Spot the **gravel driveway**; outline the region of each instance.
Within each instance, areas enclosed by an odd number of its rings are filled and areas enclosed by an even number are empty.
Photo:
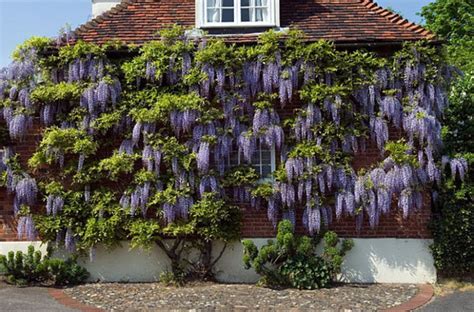
[[[414,285],[343,285],[334,288],[309,291],[301,291],[289,289],[283,290],[272,290],[251,285],[238,285],[203,283],[188,285],[182,288],[166,287],[160,284],[155,283],[151,284],[91,284],[74,287],[64,290],[68,295],[84,303],[111,311],[186,311],[190,310],[199,311],[329,311],[339,311],[347,309],[354,311],[376,311],[395,306],[407,301],[418,293],[418,288]]]

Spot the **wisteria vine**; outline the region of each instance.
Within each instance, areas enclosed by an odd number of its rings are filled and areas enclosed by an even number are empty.
[[[42,142],[29,162],[29,174],[14,165],[12,148],[5,147],[0,166],[7,191],[15,194],[14,212],[19,215],[18,235],[30,239],[38,234],[34,224],[59,219],[53,228],[38,225],[43,236],[54,235],[71,251],[89,238],[89,246],[99,243],[100,239],[91,239],[74,220],[80,216],[71,209],[76,204],[93,208],[85,214],[95,219],[108,220],[117,226],[116,218],[155,220],[158,224],[186,223],[193,207],[210,193],[229,202],[249,202],[257,209],[266,207],[269,220],[275,225],[281,217],[296,223],[296,209],[302,209],[304,227],[313,235],[344,215],[353,216],[359,229],[366,218],[371,227],[377,227],[380,217],[398,208],[405,217],[424,206],[425,195],[439,186],[443,170],[450,170],[454,178],[464,179],[467,169],[466,160],[440,157],[442,112],[448,105],[446,90],[455,71],[442,63],[436,49],[420,43],[406,46],[389,59],[361,51],[349,52],[339,51],[329,42],[304,43],[302,33],[265,33],[253,47],[237,46],[210,38],[190,39],[180,27],[162,33],[161,40],[145,44],[134,58],[116,59],[108,56],[111,46],[100,47],[80,42],[70,45],[62,39],[58,54],[43,54],[46,44],[25,46],[20,49],[14,62],[0,71],[0,114],[13,141],[22,141],[38,122],[44,129]],[[251,165],[252,157],[260,146],[275,150],[278,157],[276,171],[270,179],[262,182]],[[369,145],[378,147],[382,161],[362,170],[354,169],[353,160],[365,152]],[[229,159],[240,153],[241,167],[229,167]],[[36,176],[38,168],[47,166],[49,171]],[[44,210],[33,209],[39,202],[45,206]],[[103,193],[109,196],[105,206]]]

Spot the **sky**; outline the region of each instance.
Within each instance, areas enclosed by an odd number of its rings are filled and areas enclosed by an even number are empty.
[[[0,0],[0,68],[6,66],[10,61],[10,56],[16,46],[32,36],[42,36],[53,37],[57,35],[59,30],[67,24],[74,28],[90,19],[91,17],[91,6],[92,0]],[[386,7],[390,7],[411,21],[421,23],[421,18],[415,14],[420,11],[423,6],[431,2],[431,0],[378,0],[379,5]]]

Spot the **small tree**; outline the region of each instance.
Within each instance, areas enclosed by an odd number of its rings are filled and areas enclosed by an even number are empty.
[[[200,279],[212,279],[214,266],[222,256],[227,247],[227,243],[237,240],[240,236],[240,209],[235,206],[226,204],[224,200],[220,200],[212,193],[206,193],[203,198],[191,207],[188,221],[182,220],[165,225],[155,220],[137,220],[130,223],[130,236],[133,247],[150,247],[154,243],[167,255],[171,262],[171,271],[174,279],[179,280],[185,277],[192,277]],[[213,244],[216,240],[224,243],[222,248],[214,258],[213,255]],[[198,250],[197,258],[189,257],[189,251]],[[165,240],[170,238],[174,240],[170,243]]]

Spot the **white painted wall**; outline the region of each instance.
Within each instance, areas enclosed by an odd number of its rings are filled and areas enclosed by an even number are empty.
[[[434,266],[434,261],[429,246],[433,240],[413,239],[399,239],[387,238],[385,239],[354,239],[355,246],[347,255],[343,264],[342,277],[342,281],[358,282],[365,283],[436,283],[436,270]]]
[[[346,255],[340,279],[345,282],[374,283],[436,283],[436,273],[429,247],[431,240],[415,239],[387,239],[354,239],[354,248]],[[148,282],[157,281],[161,272],[170,269],[168,260],[161,250],[155,247],[148,251],[135,249],[131,250],[127,242],[123,242],[122,247],[110,250],[98,248],[95,261],[91,262],[87,259],[81,259],[81,263],[91,274],[91,281],[130,282]],[[221,259],[216,266],[216,276],[219,281],[233,283],[253,283],[259,279],[253,270],[245,270],[242,261],[243,248],[239,242],[229,246]],[[30,242],[0,242],[0,254],[5,254],[10,250],[21,250],[25,251]],[[266,243],[268,239],[253,239],[257,246],[261,246]],[[214,249],[215,254],[220,251],[221,244],[217,243]],[[34,244],[39,247],[39,242]],[[45,246],[40,247],[45,250]]]
[[[43,243],[34,241],[36,242],[0,242],[0,254],[2,255],[6,255],[10,251],[15,251],[13,252],[19,251],[26,252],[28,248],[28,246],[33,245],[35,248],[35,250],[41,250],[43,254],[47,254],[46,253],[47,246]]]
[[[121,2],[121,0],[92,0],[92,14],[94,18],[109,10]]]
[[[436,271],[433,258],[429,248],[433,240],[413,239],[395,239],[391,238],[375,239],[365,239],[355,238],[354,247],[346,256],[342,268],[340,280],[344,282],[371,283],[436,283]],[[227,282],[254,282],[259,278],[253,270],[244,270],[242,263],[242,257],[243,249],[241,244],[234,244],[224,255],[220,262],[216,266],[218,279]],[[266,243],[268,239],[254,239],[255,244],[259,247]],[[323,249],[321,245],[319,252]]]

